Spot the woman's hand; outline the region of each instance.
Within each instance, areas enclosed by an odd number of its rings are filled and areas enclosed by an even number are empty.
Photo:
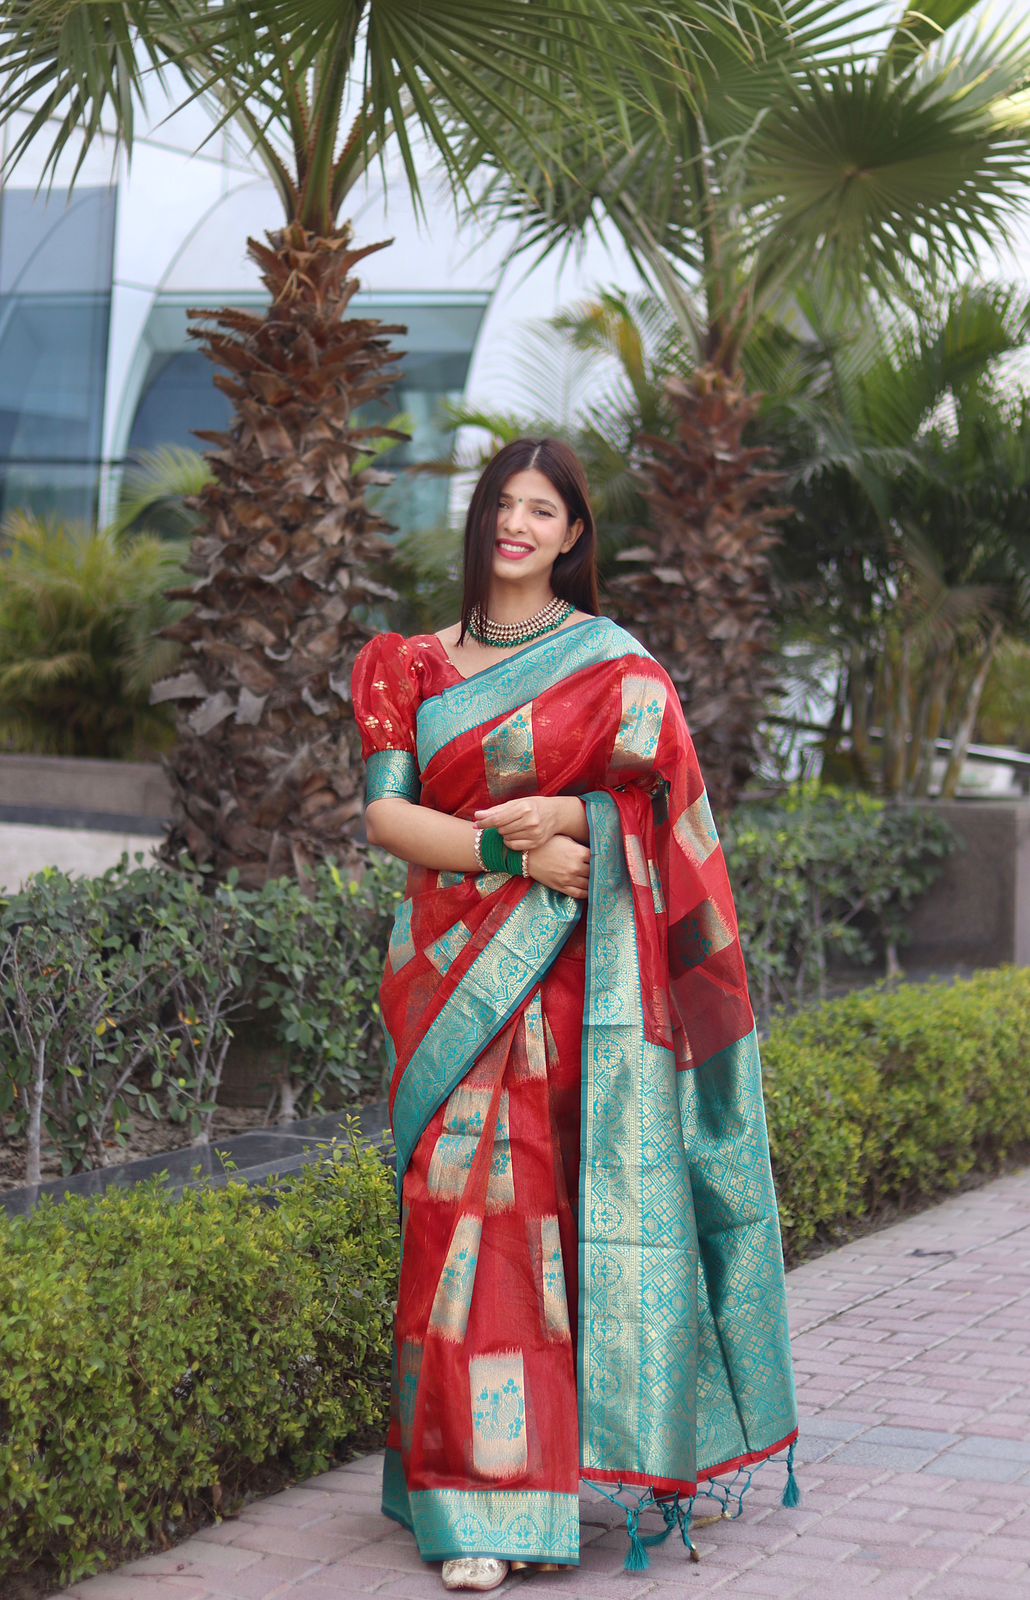
[[[527,863],[530,875],[533,879],[558,892],[567,894],[576,899],[587,899],[589,885],[590,853],[588,848],[563,834],[557,834],[541,845],[529,851]]]
[[[477,811],[474,815],[474,823],[483,829],[496,828],[501,834],[506,847],[519,852],[538,848],[559,834],[577,835],[581,832],[586,838],[585,809],[581,800],[574,796],[537,796],[519,798]]]

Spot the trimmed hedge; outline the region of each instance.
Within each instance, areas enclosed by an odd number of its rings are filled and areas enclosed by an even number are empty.
[[[317,1473],[385,1422],[398,1245],[393,1184],[378,1154],[352,1136],[347,1154],[310,1167],[275,1193],[238,1184],[171,1197],[154,1182],[93,1200],[45,1201],[29,1218],[0,1221],[0,1576],[35,1568],[65,1583],[149,1545],[166,1545],[182,1531],[285,1479]],[[989,1174],[1030,1143],[1030,970],[1008,968],[952,983],[873,988],[778,1020],[763,1048],[766,1104],[786,1256],[791,1263],[854,1234],[858,1225],[946,1194],[974,1170]]]
[[[786,1256],[792,1263],[804,1258],[814,1244],[833,1244],[854,1234],[856,1222],[896,1210],[908,1210],[958,1187],[966,1174],[994,1172],[1030,1142],[1030,968],[987,969],[966,980],[875,987],[776,1020],[762,1048],[766,1106]]]
[[[0,1576],[35,1569],[65,1584],[141,1547],[161,1545],[257,1488],[318,1473],[385,1424],[397,1263],[396,1205],[390,1173],[376,1151],[352,1136],[331,1155],[283,1184],[270,1205],[271,1187],[196,1188],[175,1199],[157,1180],[91,1200],[43,1201],[28,1218],[0,1219]]]

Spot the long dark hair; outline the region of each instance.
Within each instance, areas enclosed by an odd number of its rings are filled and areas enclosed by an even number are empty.
[[[600,612],[596,555],[597,537],[584,468],[572,448],[560,440],[525,438],[506,445],[492,458],[479,478],[468,509],[465,528],[463,596],[459,640],[462,644],[474,610],[486,615],[492,573],[498,503],[506,482],[517,472],[534,468],[548,479],[566,507],[570,523],[580,519],[584,527],[572,549],[559,555],[552,570],[552,584],[555,594],[594,616]]]

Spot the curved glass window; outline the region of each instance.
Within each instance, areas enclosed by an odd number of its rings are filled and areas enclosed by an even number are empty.
[[[0,189],[0,514],[18,507],[64,519],[91,520],[96,514],[109,325],[116,191],[105,187],[52,192],[38,197],[34,190]]]
[[[408,334],[395,336],[401,354],[397,380],[383,402],[374,407],[375,420],[385,420],[404,412],[413,424],[413,439],[384,456],[383,467],[398,475],[394,483],[377,493],[377,510],[405,532],[436,526],[445,521],[449,488],[446,479],[407,473],[405,467],[450,455],[452,435],[442,426],[442,402],[461,398],[487,295],[377,295],[369,293],[354,297],[354,313],[407,326]],[[162,296],[153,309],[144,337],[149,354],[127,442],[127,455],[166,444],[205,449],[194,431],[226,429],[232,415],[229,401],[214,384],[215,366],[187,337],[187,302],[179,297]],[[255,300],[228,297],[219,302],[255,307]],[[359,420],[372,421],[372,407]]]

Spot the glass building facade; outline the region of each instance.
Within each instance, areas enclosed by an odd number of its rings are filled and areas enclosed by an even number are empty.
[[[59,520],[90,520],[95,515],[102,462],[101,447],[111,299],[116,193],[113,187],[82,187],[71,195],[57,188],[45,194],[10,187],[0,190],[0,516],[20,507]]]
[[[0,518],[17,509],[63,521],[107,522],[114,517],[124,465],[139,453],[167,446],[205,447],[194,430],[219,431],[229,422],[229,403],[213,383],[217,371],[188,333],[189,309],[260,308],[265,292],[246,242],[282,226],[282,206],[262,167],[228,127],[215,131],[209,111],[171,85],[151,87],[130,161],[101,139],[84,152],[65,151],[49,191],[46,158],[53,129],[43,132],[0,189]],[[384,243],[359,262],[360,285],[351,310],[407,329],[393,338],[400,355],[398,377],[380,415],[408,417],[413,438],[383,458],[396,481],[376,494],[384,515],[405,533],[440,526],[463,492],[445,475],[404,470],[451,457],[455,440],[441,413],[446,401],[466,400],[478,413],[526,411],[525,382],[517,372],[523,327],[592,291],[597,282],[636,284],[620,269],[610,240],[569,261],[552,257],[528,270],[508,271],[515,224],[482,228],[459,219],[442,186],[426,192],[425,210],[415,204],[399,156],[368,173],[348,194],[346,212],[358,244]],[[487,440],[473,430],[460,440],[466,458]],[[13,134],[0,123],[0,161]]]
[[[204,449],[194,430],[224,429],[230,421],[230,403],[214,383],[215,368],[188,334],[188,309],[230,306],[260,309],[264,297],[239,283],[178,293],[155,282],[127,347],[123,337],[112,362],[112,299],[119,291],[116,261],[118,188],[85,185],[73,191],[8,188],[0,192],[0,518],[19,508],[58,521],[102,521],[111,511],[123,465],[141,452],[172,445]],[[396,341],[403,358],[382,416],[407,415],[413,427],[412,441],[393,450],[383,464],[399,475],[391,488],[377,492],[384,515],[409,530],[439,525],[447,518],[448,480],[404,472],[404,467],[450,455],[452,436],[443,425],[442,404],[461,398],[489,294],[474,290],[368,291],[353,300],[353,312],[408,328]]]

